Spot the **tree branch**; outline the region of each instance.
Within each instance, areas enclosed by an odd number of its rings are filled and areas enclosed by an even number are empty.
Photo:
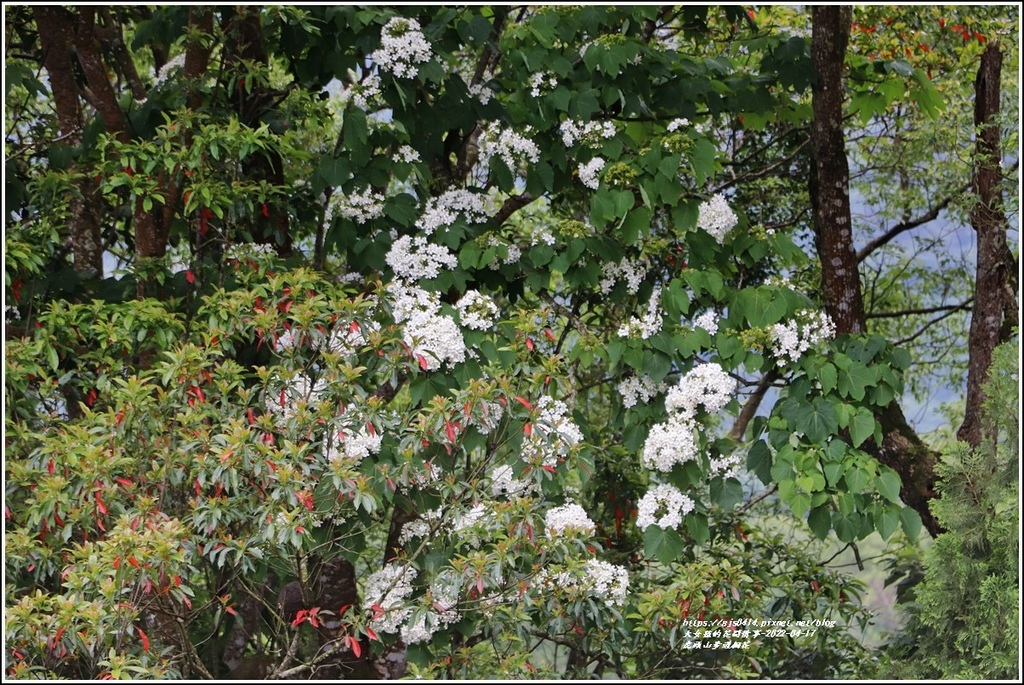
[[[938,312],[948,312],[952,313],[966,309],[970,306],[975,297],[972,297],[959,304],[920,308],[914,308],[884,312],[866,313],[866,318],[870,319],[875,318],[892,318],[903,317],[913,315],[937,313]]]
[[[882,234],[873,239],[857,252],[856,257],[858,263],[862,262],[877,249],[887,244],[900,235],[936,219],[941,211],[948,207],[955,198],[956,194],[948,196],[924,214],[916,218],[900,222]],[[957,193],[966,192],[970,187],[970,182],[957,189]]]

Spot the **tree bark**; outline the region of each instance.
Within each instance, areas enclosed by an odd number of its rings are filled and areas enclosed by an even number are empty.
[[[866,321],[857,255],[853,242],[849,190],[849,168],[845,149],[843,72],[852,16],[851,7],[830,5],[812,7],[812,59],[817,76],[812,86],[812,144],[814,164],[809,185],[812,202],[816,243],[822,270],[821,283],[825,309],[835,324],[837,334],[859,335],[866,332]],[[901,500],[919,514],[926,529],[934,536],[941,530],[927,503],[936,496],[934,470],[936,456],[920,439],[908,423],[898,403],[894,401],[875,415],[882,428],[883,440],[881,445],[870,444],[869,448],[877,459],[897,472],[901,479]]]
[[[75,32],[71,13],[58,6],[36,6],[34,10],[44,61],[62,135],[70,147],[80,144],[83,121],[81,103],[72,60]],[[81,174],[77,184],[77,194],[70,202],[68,224],[75,271],[82,275],[103,275],[103,247],[101,238],[98,185],[89,174]]]
[[[984,388],[995,347],[1001,342],[1001,328],[1007,317],[1015,315],[1017,284],[1012,275],[1017,270],[1005,239],[1010,226],[1002,208],[999,111],[1002,53],[998,44],[994,42],[988,45],[982,55],[975,85],[974,123],[977,129],[976,148],[972,183],[975,199],[970,214],[971,223],[977,235],[977,256],[974,300],[969,337],[969,357],[965,417],[956,436],[976,449],[984,439],[981,415],[985,395]]]

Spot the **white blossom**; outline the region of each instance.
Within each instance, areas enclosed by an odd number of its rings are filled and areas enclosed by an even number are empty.
[[[337,210],[341,215],[354,221],[358,224],[364,224],[369,221],[382,216],[384,212],[385,197],[369,186],[361,192],[355,192],[345,195],[336,196],[332,203],[337,205]]]
[[[725,479],[732,478],[738,478],[741,472],[742,462],[742,457],[738,454],[710,459],[710,472],[711,477],[720,476]]]
[[[648,306],[647,310],[642,319],[638,319],[635,315],[629,321],[621,325],[617,333],[619,337],[648,339],[660,331],[663,321],[660,304],[661,288],[659,286],[654,288]]]
[[[540,97],[542,91],[551,90],[558,86],[558,82],[557,78],[551,71],[545,72],[535,72],[530,76],[529,83],[531,87],[531,95],[535,98]]]
[[[668,421],[653,425],[645,441],[641,455],[641,461],[644,467],[666,473],[671,471],[675,465],[695,460],[698,455],[698,445],[695,435],[696,424],[690,419],[679,417],[670,417]]]
[[[615,124],[610,121],[593,121],[584,123],[571,120],[564,120],[559,127],[563,143],[567,148],[572,147],[577,141],[581,141],[593,147],[599,145],[603,140],[613,138],[616,134]]]
[[[399,278],[413,281],[438,277],[443,269],[453,269],[457,267],[458,261],[456,257],[447,247],[429,242],[422,236],[411,237],[407,235],[399,238],[393,243],[385,258],[385,260]]]
[[[186,56],[185,52],[180,54],[169,60],[161,67],[154,81],[154,86],[159,85],[166,81],[170,76],[175,74],[183,69],[185,65]]]
[[[407,321],[417,314],[437,314],[440,309],[440,294],[397,279],[386,286],[388,300],[395,322],[400,323]]]
[[[486,197],[479,193],[474,193],[466,189],[457,188],[448,190],[438,197],[430,198],[423,213],[417,221],[416,226],[424,231],[428,235],[432,234],[439,228],[449,226],[455,223],[461,214],[467,223],[485,223],[491,214],[486,202]]]
[[[443,363],[454,365],[465,361],[467,351],[462,333],[455,321],[450,316],[437,314],[415,313],[406,323],[403,329],[403,339],[410,348],[413,355],[427,371],[438,370]]]
[[[833,338],[835,334],[835,326],[831,319],[826,313],[805,309],[797,312],[795,318],[785,323],[776,323],[769,328],[772,345],[772,353],[781,362],[789,361],[795,363],[812,346]]]
[[[652,398],[663,390],[662,384],[657,383],[648,375],[634,376],[623,379],[617,386],[618,391],[622,397],[623,407],[629,408],[641,403],[647,404]]]
[[[420,156],[418,151],[408,145],[401,145],[394,157],[395,161],[405,163],[412,163],[420,161]]]
[[[669,412],[688,419],[695,417],[697,405],[702,405],[710,413],[717,412],[729,402],[736,388],[736,381],[716,363],[708,363],[696,366],[680,379],[679,383],[668,391],[665,402],[666,408]]]
[[[606,163],[604,159],[600,157],[595,157],[588,162],[579,166],[578,171],[580,180],[584,186],[595,190],[599,187],[600,181],[599,175]]]
[[[466,327],[477,330],[487,330],[493,326],[499,310],[493,299],[472,288],[466,292],[456,303],[461,323]]]
[[[719,315],[713,310],[709,310],[696,318],[692,322],[695,328],[702,328],[708,332],[712,337],[717,333],[719,324]]]
[[[689,127],[690,121],[686,118],[675,118],[668,124],[667,129],[669,132],[673,132],[681,128]]]
[[[373,573],[368,577],[363,596],[363,610],[371,613],[370,625],[377,631],[388,633],[396,633],[411,614],[413,610],[405,604],[405,600],[413,591],[412,582],[416,576],[416,570],[410,566],[404,566],[397,563],[392,563]]]
[[[709,200],[702,202],[699,208],[699,212],[697,226],[712,235],[719,244],[723,243],[725,237],[738,222],[738,218],[729,206],[723,195],[719,194]]]
[[[661,484],[646,493],[637,506],[637,526],[645,531],[652,524],[664,529],[676,529],[682,522],[682,517],[694,510],[694,503],[692,499],[670,484]]]
[[[514,173],[523,169],[527,163],[536,163],[540,156],[540,149],[534,142],[524,135],[510,128],[501,127],[497,122],[491,122],[483,131],[478,141],[481,164],[485,164],[493,156],[499,156],[507,167]],[[526,133],[531,132],[527,126]]]
[[[629,583],[629,574],[626,568],[596,559],[590,559],[586,565],[587,576],[591,585],[591,592],[603,600],[608,606],[620,606],[624,604],[628,593]]]
[[[602,266],[602,278],[600,282],[600,287],[603,294],[609,294],[619,278],[625,278],[627,285],[627,293],[636,294],[643,280],[647,274],[646,268],[637,260],[633,260],[628,257],[623,257],[618,263],[608,262]]]
[[[569,503],[562,506],[549,509],[545,517],[545,529],[548,536],[553,537],[565,534],[579,533],[585,535],[592,535],[596,530],[596,526],[581,506],[575,503]]]
[[[417,65],[429,61],[432,56],[432,48],[420,29],[420,24],[414,19],[393,16],[384,27],[382,31],[380,48],[370,55],[370,59],[383,70],[404,78],[414,78],[419,74]]]

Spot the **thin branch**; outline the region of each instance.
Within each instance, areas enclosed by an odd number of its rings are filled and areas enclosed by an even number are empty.
[[[858,264],[862,262],[873,252],[880,247],[887,244],[900,235],[936,219],[941,211],[950,205],[957,195],[953,194],[945,198],[926,213],[914,219],[898,223],[887,231],[870,241],[858,251],[856,256]],[[966,192],[970,187],[970,182],[961,186],[956,190],[956,194]]]
[[[926,323],[915,333],[910,336],[895,342],[896,346],[906,345],[922,335],[931,327],[954,314],[960,310],[952,310]]]
[[[870,313],[866,314],[866,319],[891,318],[898,318],[912,315],[929,314],[941,312],[953,312],[968,309],[974,300],[973,296],[963,302],[958,304],[931,307],[907,309],[891,311]]]
[[[729,437],[740,441],[749,423],[755,415],[767,391],[778,375],[777,371],[773,369],[760,378],[755,389],[744,404],[729,433]]]

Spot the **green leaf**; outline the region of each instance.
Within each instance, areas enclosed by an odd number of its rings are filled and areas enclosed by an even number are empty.
[[[822,398],[816,398],[809,404],[801,404],[796,411],[795,429],[804,433],[809,441],[813,443],[821,443],[838,429],[838,419],[834,405]]]
[[[685,523],[687,528],[694,540],[699,545],[705,545],[710,539],[710,532],[707,518],[704,514],[698,513],[692,513],[686,516]]]
[[[847,469],[845,478],[849,493],[861,493],[867,486],[871,479],[871,474],[859,466]]]
[[[727,479],[715,478],[710,484],[710,496],[713,503],[728,511],[744,500],[744,495],[742,485],[736,479]]]
[[[830,510],[827,505],[822,505],[814,508],[809,512],[807,522],[812,531],[817,538],[823,540],[827,537],[832,527],[832,518]]]
[[[901,484],[900,478],[894,471],[886,469],[879,474],[875,480],[876,489],[887,500],[894,503],[900,503],[900,498],[899,496]]]
[[[677,531],[672,529],[664,529],[656,525],[650,525],[644,532],[645,554],[649,557],[654,557],[664,564],[670,564],[678,558],[683,549],[683,540]]]
[[[816,377],[821,386],[821,389],[824,394],[829,394],[836,388],[837,382],[837,371],[835,366],[831,362],[826,362],[819,369]]]
[[[858,447],[868,438],[874,434],[875,426],[875,419],[871,412],[861,406],[857,411],[850,419],[849,426],[850,435],[853,447]]]
[[[857,538],[861,528],[862,519],[860,513],[852,512],[846,514],[839,512],[833,512],[832,518],[835,531],[838,538],[841,542],[852,542]]]
[[[875,526],[880,535],[884,539],[888,539],[900,524],[900,513],[887,508],[875,510],[874,518]]]
[[[748,454],[747,465],[749,470],[753,471],[758,478],[763,484],[768,485],[771,481],[772,456],[769,448],[767,444],[764,440],[757,440],[750,449]]]
[[[923,524],[918,512],[909,507],[904,507],[900,512],[900,521],[904,532],[911,541],[916,541],[920,533]]]
[[[46,349],[47,361],[50,367],[54,371],[58,370],[59,365],[59,357],[56,349],[51,346],[47,346]]]
[[[828,486],[834,488],[838,483],[845,471],[844,465],[840,462],[824,463],[822,467]]]
[[[866,387],[874,383],[875,379],[874,373],[866,366],[859,362],[853,362],[846,368],[840,369],[838,375],[838,388],[841,395],[860,401],[864,399]]]

